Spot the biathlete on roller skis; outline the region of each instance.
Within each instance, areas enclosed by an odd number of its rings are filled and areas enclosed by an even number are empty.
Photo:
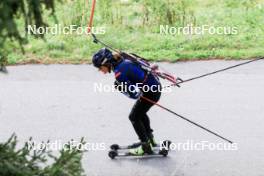
[[[102,48],[96,53],[94,55],[92,59],[93,65],[98,68],[101,72],[105,74],[110,73],[113,71],[115,75],[115,80],[114,84],[117,89],[124,94],[130,98],[137,100],[133,107],[129,115],[129,119],[140,141],[140,145],[138,147],[130,149],[129,152],[131,154],[140,156],[145,154],[149,154],[153,153],[153,147],[157,146],[150,123],[150,119],[147,114],[147,113],[154,104],[140,97],[142,96],[148,98],[154,102],[158,102],[161,96],[161,84],[158,77],[154,74],[143,69],[140,64],[134,62],[119,53],[112,53],[108,48]],[[145,85],[149,89],[142,89]]]

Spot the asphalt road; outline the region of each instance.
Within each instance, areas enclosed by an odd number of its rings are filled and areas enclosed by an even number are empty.
[[[259,61],[241,67],[198,80],[183,84],[181,88],[173,88],[171,92],[163,94],[160,103],[165,106],[201,124],[234,141],[237,150],[209,150],[208,147],[203,150],[194,151],[186,148],[187,143],[218,145],[228,145],[224,141],[157,107],[152,108],[149,114],[156,138],[160,140],[169,139],[173,141],[175,146],[181,143],[184,147],[174,147],[167,158],[147,158],[143,159],[127,158],[112,160],[107,157],[109,145],[113,143],[129,144],[138,140],[127,117],[134,102],[121,94],[108,92],[95,92],[94,85],[98,81],[105,85],[112,85],[114,79],[113,75],[103,75],[89,65],[35,65],[13,66],[8,67],[9,75],[0,74],[0,141],[5,141],[14,131],[21,141],[26,141],[31,135],[35,141],[45,141],[49,139],[53,142],[58,141],[63,143],[72,139],[77,140],[84,136],[90,150],[84,154],[83,165],[87,175],[143,176],[198,176],[262,176],[264,172],[264,102],[264,61]],[[238,63],[234,61],[198,61],[196,62],[182,62],[175,64],[164,63],[160,65],[175,74],[185,79]]]

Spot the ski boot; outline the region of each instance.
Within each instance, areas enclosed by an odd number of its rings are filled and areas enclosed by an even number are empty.
[[[150,140],[147,142],[142,142],[142,144],[136,148],[131,149],[130,148],[129,153],[135,156],[143,156],[145,154],[152,154],[153,152],[153,147]]]
[[[153,147],[157,147],[158,145],[154,138],[153,134],[150,134],[149,137],[149,141]]]

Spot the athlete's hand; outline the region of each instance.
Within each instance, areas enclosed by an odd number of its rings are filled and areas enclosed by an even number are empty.
[[[115,89],[119,90],[117,91],[123,92],[124,88],[123,90],[123,85],[119,82],[116,80],[115,79],[114,85]]]

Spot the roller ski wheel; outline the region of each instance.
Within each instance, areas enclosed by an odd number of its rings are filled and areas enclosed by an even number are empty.
[[[120,149],[120,146],[117,144],[113,144],[109,147],[111,148],[109,149],[116,150]]]
[[[168,150],[163,149],[159,151],[159,154],[165,157],[167,157],[168,153]]]
[[[112,150],[110,151],[109,151],[108,155],[111,159],[115,159],[116,156],[118,156],[118,152],[116,150]]]
[[[170,146],[172,142],[169,140],[164,140],[161,145],[163,145],[160,147],[164,147],[164,149],[169,151],[170,150]]]

